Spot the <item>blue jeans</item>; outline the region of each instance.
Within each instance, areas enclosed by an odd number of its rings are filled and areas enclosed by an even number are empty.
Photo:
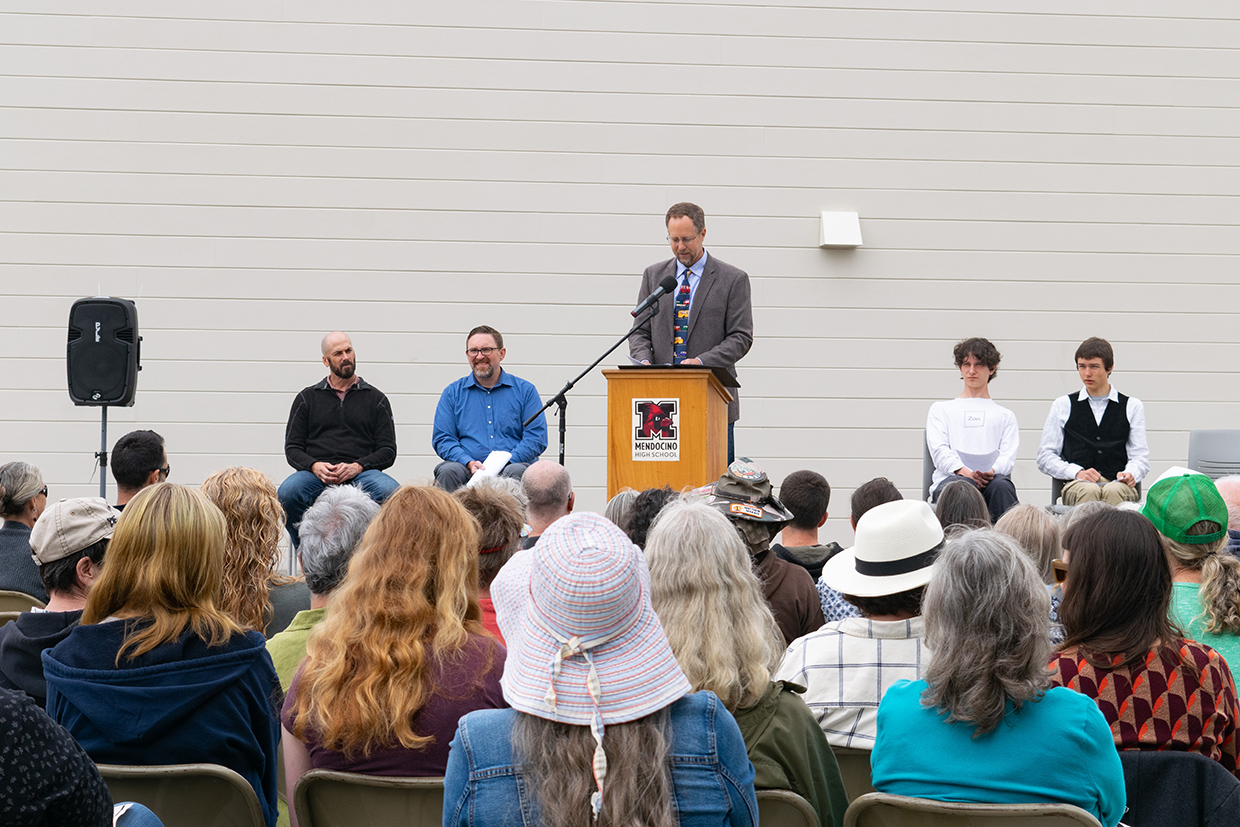
[[[727,459],[729,467],[735,458],[734,437],[734,423],[729,422],[727,431],[728,437],[728,444]]]
[[[134,803],[117,821],[117,827],[163,827],[163,822],[150,810],[142,804]]]
[[[279,487],[278,496],[286,514],[286,522],[294,547],[299,544],[299,535],[297,529],[304,513],[314,502],[327,486],[312,473],[302,470],[290,475]],[[381,504],[399,487],[399,482],[381,471],[372,469],[364,471],[347,483],[359,488],[372,499]]]
[[[670,705],[670,766],[675,809],[680,827],[754,827],[758,822],[753,769],[736,721],[712,692],[698,692],[683,697]],[[451,744],[444,782],[443,826],[450,827],[488,827],[499,824],[523,827],[540,824],[538,805],[523,778],[512,738],[513,725],[522,713],[512,709],[474,711],[461,718]]]

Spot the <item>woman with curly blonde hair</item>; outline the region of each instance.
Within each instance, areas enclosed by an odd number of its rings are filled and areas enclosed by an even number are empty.
[[[1240,683],[1240,561],[1227,550],[1229,517],[1228,508],[1213,481],[1205,475],[1191,474],[1158,481],[1149,489],[1143,512],[1159,531],[1172,575],[1171,619],[1192,639],[1211,647],[1225,658],[1235,679]]]
[[[281,554],[279,547],[284,516],[274,483],[263,472],[243,467],[230,467],[212,474],[201,486],[202,492],[223,512],[226,523],[225,561],[221,607],[243,625],[261,632],[268,638],[285,629],[297,612],[309,609],[310,599],[309,590],[301,579],[278,574],[275,569]]]
[[[816,810],[821,825],[841,825],[848,802],[837,763],[824,734],[800,695],[804,688],[771,678],[784,653],[783,636],[766,602],[746,548],[727,516],[703,503],[680,500],[667,504],[649,533],[645,549],[651,580],[651,600],[677,661],[695,691],[711,690],[735,717],[756,772],[756,789],[789,789],[807,799]]]
[[[499,685],[506,650],[482,628],[478,595],[478,524],[452,495],[437,488],[403,486],[382,506],[352,559],[347,578],[333,594],[323,619],[309,635],[306,659],[293,679],[283,710],[286,777],[290,797],[299,776],[312,767],[394,776],[443,776],[457,719],[471,710],[506,707]]]

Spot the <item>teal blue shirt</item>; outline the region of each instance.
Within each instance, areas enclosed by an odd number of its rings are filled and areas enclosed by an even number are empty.
[[[946,723],[946,714],[922,707],[921,696],[928,686],[924,680],[896,682],[885,694],[878,709],[877,736],[871,759],[873,785],[880,792],[945,801],[988,803],[1069,803],[1092,813],[1105,827],[1115,827],[1126,809],[1123,771],[1109,725],[1093,699],[1064,687],[1052,687],[1037,701],[1011,710],[995,730],[974,738],[975,727],[962,722]]]

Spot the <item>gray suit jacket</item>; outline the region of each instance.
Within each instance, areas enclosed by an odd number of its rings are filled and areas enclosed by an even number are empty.
[[[748,274],[708,254],[702,277],[694,296],[686,345],[688,356],[700,358],[705,366],[723,367],[736,377],[736,364],[750,349],[753,338],[751,292]],[[658,300],[659,313],[652,322],[643,326],[629,340],[631,357],[657,364],[669,364],[673,357],[674,296],[669,294]],[[671,259],[645,268],[637,302],[643,300],[654,291],[666,275],[676,276],[676,259]],[[739,392],[729,388],[734,398],[729,407],[729,423],[739,419]]]

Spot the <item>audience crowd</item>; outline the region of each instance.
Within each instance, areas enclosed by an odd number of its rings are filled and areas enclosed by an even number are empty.
[[[1105,473],[1082,466],[1070,508],[1016,503],[1005,460],[984,461],[988,439],[1009,452],[1007,415],[987,395],[999,356],[987,340],[966,340],[955,354],[967,395],[939,409],[934,502],[905,498],[886,477],[855,484],[850,498],[851,547],[823,538],[832,486],[815,470],[792,472],[777,489],[759,464],[741,456],[717,481],[696,489],[621,490],[601,515],[579,512],[568,471],[552,461],[531,462],[522,475],[483,474],[458,487],[403,485],[377,495],[344,479],[326,483],[291,526],[274,481],[252,468],[225,468],[194,489],[173,483],[162,437],[140,430],[117,442],[124,485],[116,507],[97,497],[50,502],[39,469],[19,461],[0,466],[0,587],[28,595],[29,607],[0,629],[0,779],[8,779],[0,823],[107,824],[113,805],[95,764],[215,763],[238,772],[254,789],[268,827],[297,818],[280,800],[313,768],[444,779],[444,825],[500,825],[526,818],[545,825],[750,825],[758,823],[758,790],[788,790],[806,799],[823,827],[843,825],[850,798],[836,751],[867,755],[879,791],[944,801],[1072,804],[1115,827],[1132,793],[1128,752],[1196,753],[1228,777],[1226,794],[1240,798],[1237,678],[1240,658],[1240,481],[1172,469],[1134,501],[1145,472],[1143,409],[1105,387],[1113,356],[1096,343],[1078,354],[1087,395],[1057,401],[1048,424],[1071,447],[1095,432],[1110,438]],[[276,571],[293,529],[302,577]],[[121,804],[119,825],[159,824],[146,808]],[[324,351],[324,361],[345,381],[354,356]],[[996,417],[985,435],[967,430],[982,415]],[[277,791],[277,755],[283,758],[285,789]]]

